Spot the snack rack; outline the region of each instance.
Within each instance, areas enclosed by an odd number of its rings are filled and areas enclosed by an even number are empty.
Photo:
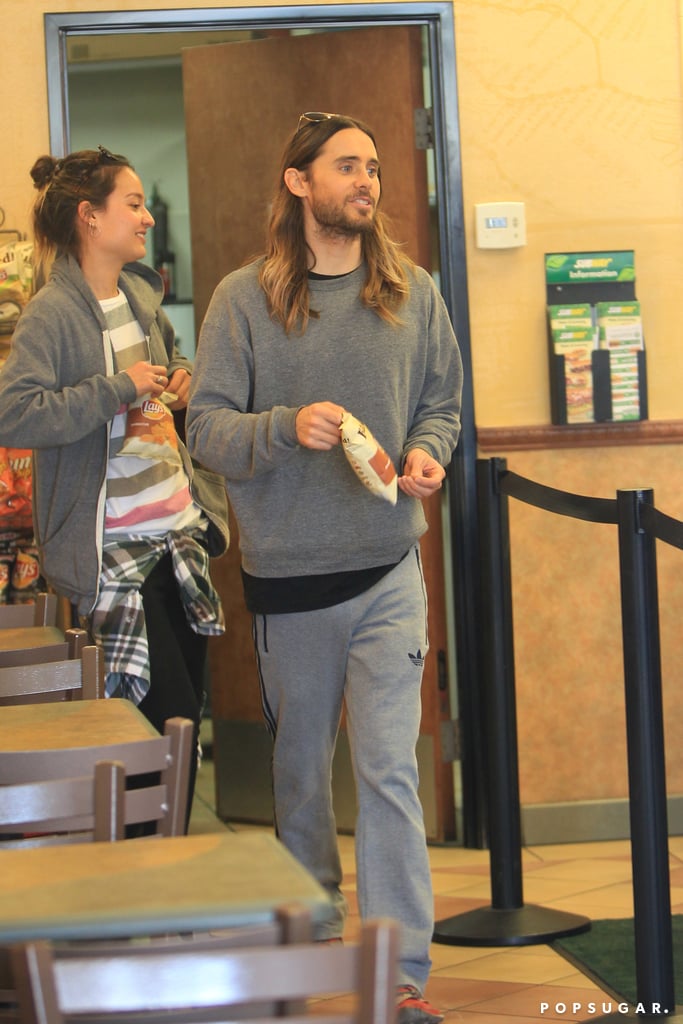
[[[31,603],[40,589],[44,589],[44,582],[40,576],[38,556],[33,534],[31,498],[32,494],[31,450],[0,447],[0,603]],[[33,249],[18,230],[4,228],[4,212],[0,207],[0,372],[9,353],[16,323],[32,291],[32,264],[29,259]]]

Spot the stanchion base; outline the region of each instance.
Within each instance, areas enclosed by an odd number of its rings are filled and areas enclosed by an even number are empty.
[[[437,922],[434,930],[433,941],[442,944],[477,946],[501,946],[550,943],[553,939],[589,931],[591,920],[583,916],[534,905],[526,905],[519,908],[503,910],[491,907],[483,907]]]

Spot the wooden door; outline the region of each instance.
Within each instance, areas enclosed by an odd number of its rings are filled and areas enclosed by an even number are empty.
[[[400,26],[290,36],[287,30],[256,40],[189,48],[182,52],[192,239],[193,281],[196,323],[201,323],[213,290],[223,276],[263,250],[268,203],[275,189],[281,154],[303,111],[316,110],[345,113],[367,122],[375,132],[382,168],[382,207],[394,223],[394,234],[418,263],[431,269],[426,154],[414,146],[413,111],[423,106],[422,40],[420,27]],[[225,604],[227,627],[225,636],[210,643],[210,657],[218,808],[222,818],[270,819],[269,744],[263,727],[249,616],[243,602],[235,521],[230,554],[214,564],[213,577]],[[430,839],[454,838],[455,820],[452,766],[443,756],[442,731],[451,716],[445,667],[447,639],[440,504],[438,495],[426,504],[430,529],[422,545],[429,599],[431,652],[426,660],[422,692],[423,712],[419,749],[421,792]],[[355,806],[344,734],[335,766],[335,806],[340,828],[353,828]]]

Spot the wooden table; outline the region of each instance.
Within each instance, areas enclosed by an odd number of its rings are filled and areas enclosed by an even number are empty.
[[[135,744],[160,735],[133,703],[124,699],[108,699],[15,705],[0,708],[0,784],[30,779],[30,767],[38,750],[58,750],[64,753],[63,761],[67,769],[70,752],[74,751],[74,765],[82,767],[84,751],[106,744],[112,748],[105,756],[123,760],[132,772],[135,764]]]
[[[331,917],[331,905],[324,890],[275,837],[267,833],[246,831],[121,841],[116,843],[91,843],[0,852],[0,943],[43,937],[53,939],[95,939],[207,930],[264,923],[273,919],[275,907],[287,902],[298,902],[309,908],[316,923]]]
[[[54,626],[28,626],[24,627],[11,627],[0,629],[0,666],[19,664],[17,658],[21,657],[23,663],[31,660],[30,653],[32,648],[51,646],[55,648],[54,653],[54,660],[68,657],[68,645],[65,639],[63,631]]]

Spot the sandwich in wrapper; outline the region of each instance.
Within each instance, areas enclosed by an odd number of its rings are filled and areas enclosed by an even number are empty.
[[[390,457],[374,437],[370,430],[349,412],[345,412],[340,423],[341,441],[347,459],[361,481],[371,492],[395,505],[397,500],[397,474]]]

